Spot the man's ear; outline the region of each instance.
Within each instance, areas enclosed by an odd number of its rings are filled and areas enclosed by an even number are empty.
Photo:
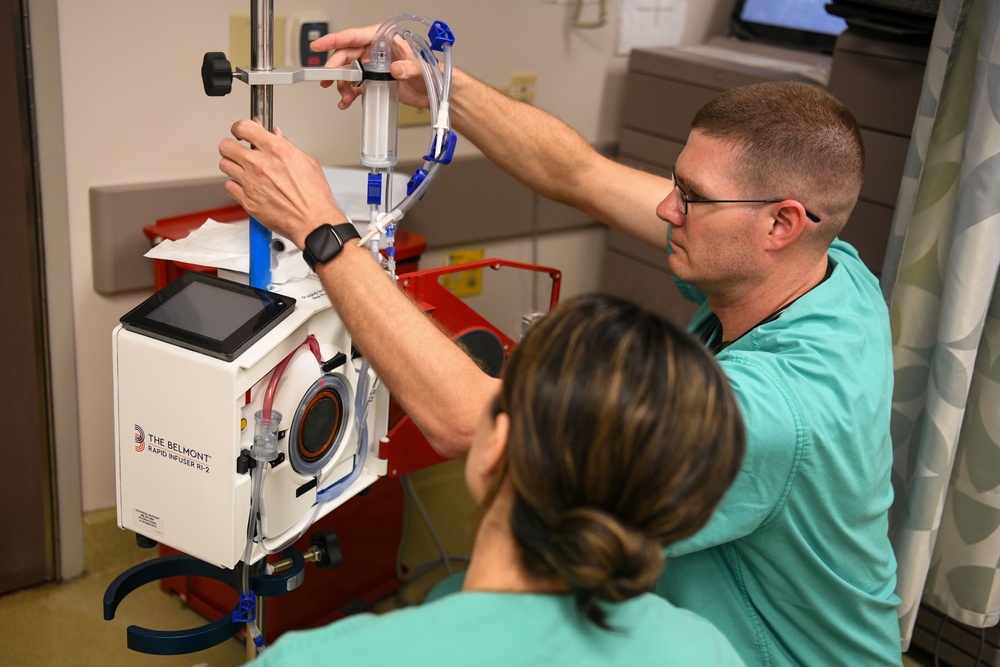
[[[785,248],[799,238],[803,232],[807,224],[811,224],[801,203],[794,200],[786,200],[773,204],[770,210],[772,221],[768,234],[768,250],[779,250]]]

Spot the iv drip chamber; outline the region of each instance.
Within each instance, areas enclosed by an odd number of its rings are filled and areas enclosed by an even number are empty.
[[[391,80],[382,80],[370,79],[365,81],[362,97],[363,116],[362,121],[362,141],[360,159],[361,164],[372,169],[391,169],[397,163],[398,89],[398,82]]]

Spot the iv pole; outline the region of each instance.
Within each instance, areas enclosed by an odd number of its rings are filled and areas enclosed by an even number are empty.
[[[274,47],[273,30],[274,21],[273,0],[251,0],[251,70],[255,72],[260,71],[271,71],[273,67],[273,51]],[[273,235],[268,229],[251,216],[249,226],[250,230],[249,277],[251,286],[266,290],[270,288],[271,274],[270,246]],[[269,84],[250,84],[251,118],[255,119],[269,132],[273,132],[273,86]]]
[[[271,71],[273,67],[273,29],[274,21],[273,0],[251,0],[251,71]],[[271,278],[271,256],[270,248],[272,237],[271,231],[251,216],[249,220],[249,280],[251,286],[266,290],[270,288]],[[250,84],[250,118],[257,120],[268,132],[273,132],[273,86],[269,84]],[[266,635],[266,597],[256,595],[256,625],[262,637]],[[245,650],[248,663],[256,657],[257,649],[248,625],[245,637]],[[256,517],[250,516],[249,521],[256,522]],[[250,567],[250,563],[243,563],[244,568]]]

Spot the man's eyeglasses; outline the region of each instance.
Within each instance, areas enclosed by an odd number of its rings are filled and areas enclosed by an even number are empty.
[[[674,184],[674,188],[678,193],[683,204],[683,213],[687,216],[689,205],[700,203],[776,203],[784,201],[787,199],[732,200],[716,199],[691,198],[678,181],[672,167],[671,172],[671,178]],[[816,223],[820,222],[820,218],[806,209],[805,214],[812,222]]]

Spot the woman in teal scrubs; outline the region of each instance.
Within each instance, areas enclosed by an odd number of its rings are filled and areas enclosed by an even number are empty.
[[[482,416],[466,464],[466,482],[482,512],[462,592],[421,606],[378,615],[358,614],[316,630],[288,633],[256,660],[259,665],[504,665],[531,664],[613,665],[632,664],[737,666],[743,664],[723,634],[708,622],[651,593],[663,567],[663,547],[693,534],[704,525],[739,469],[744,449],[744,428],[726,380],[712,356],[684,331],[642,308],[611,296],[591,295],[566,301],[531,328],[506,362],[500,393]]]

